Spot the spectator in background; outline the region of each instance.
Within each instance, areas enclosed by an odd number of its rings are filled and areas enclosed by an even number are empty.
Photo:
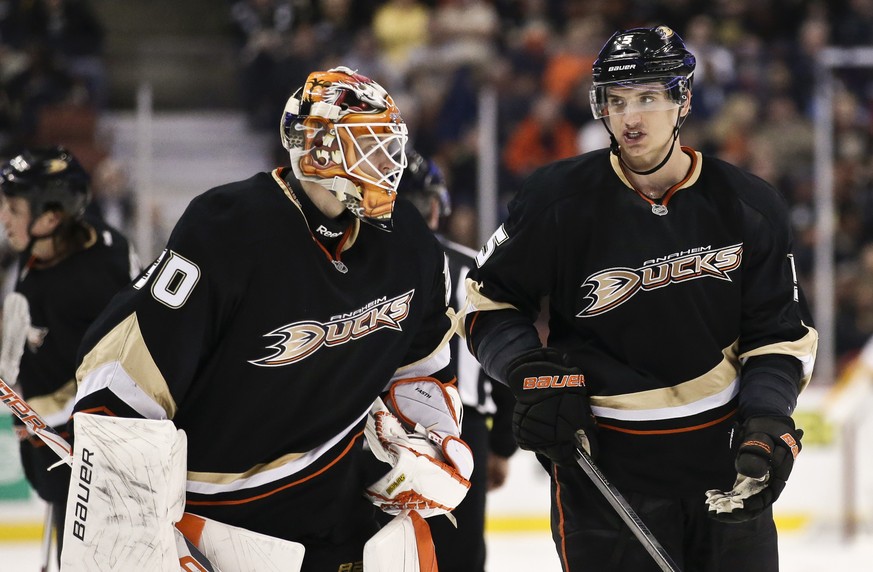
[[[561,103],[553,97],[544,94],[535,103],[529,115],[521,122],[510,136],[504,149],[503,160],[509,172],[519,178],[524,178],[536,168],[555,160],[577,155],[577,129],[563,117]]]
[[[105,34],[104,28],[88,0],[37,0],[21,3],[22,21],[27,31],[25,36],[28,42],[37,43],[45,47],[63,70],[71,76],[82,83],[87,93],[87,103],[99,109],[106,106],[108,95],[107,80],[103,53]]]
[[[231,5],[231,17],[239,44],[239,57],[241,69],[240,80],[242,102],[252,127],[260,129],[271,129],[275,127],[275,116],[280,110],[289,89],[288,82],[294,82],[293,78],[286,78],[286,64],[291,54],[293,32],[302,22],[312,19],[311,8],[301,8],[290,0],[238,0]]]
[[[372,31],[387,65],[400,74],[404,74],[408,68],[410,57],[414,50],[425,45],[428,40],[431,12],[428,6],[417,0],[388,0],[375,10],[372,22]]]
[[[89,206],[92,212],[112,227],[127,233],[132,232],[135,213],[135,205],[127,171],[124,164],[110,156],[100,161],[94,169],[92,180],[92,200]]]

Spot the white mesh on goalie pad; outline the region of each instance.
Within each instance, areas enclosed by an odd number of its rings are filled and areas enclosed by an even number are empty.
[[[194,546],[206,556],[211,563],[223,572],[300,572],[303,563],[305,548],[302,544],[254,532],[189,513],[185,513],[182,519],[176,526]]]
[[[178,572],[180,568],[174,523],[180,519],[184,511],[187,443],[186,435],[169,421],[108,417],[77,413],[74,417],[74,456],[65,523],[64,542],[61,564],[64,572],[90,572],[147,570],[151,572]]]
[[[364,572],[438,572],[438,569],[433,542],[428,524],[422,517],[413,511],[403,511],[368,541],[364,546],[363,561]]]

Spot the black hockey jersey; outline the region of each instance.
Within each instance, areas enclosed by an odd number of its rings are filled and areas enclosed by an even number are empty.
[[[50,426],[63,427],[71,414],[76,390],[75,377],[78,348],[87,329],[118,291],[140,272],[139,263],[128,242],[120,233],[102,223],[89,221],[93,229],[92,238],[84,250],[75,253],[48,267],[31,266],[32,262],[25,255],[21,258],[15,290],[27,300],[31,323],[27,327],[27,340],[20,364],[19,379],[22,395]]]
[[[254,500],[273,503],[272,494],[330,466],[336,456],[360,445],[364,418],[376,398],[395,379],[435,374],[444,382],[452,381],[448,343],[453,323],[447,305],[447,267],[440,245],[411,205],[399,202],[394,209],[394,232],[385,232],[353,219],[335,252],[330,252],[313,236],[296,195],[304,191],[290,173],[277,170],[210,190],[192,201],[175,227],[164,252],[130,287],[120,294],[88,335],[83,348],[77,411],[108,410],[117,415],[172,420],[188,437],[188,506],[231,507]],[[234,517],[210,512],[211,516],[234,525]],[[281,529],[260,530],[282,536]],[[279,515],[284,507],[270,506]]]
[[[592,410],[599,422],[600,465],[609,478],[623,488],[661,495],[700,493],[711,488],[731,489],[735,475],[729,441],[740,392],[741,364],[751,356],[778,355],[796,370],[800,359],[805,383],[811,374],[817,340],[794,273],[786,204],[779,194],[763,181],[724,162],[683,148],[693,161],[687,178],[668,192],[661,203],[652,203],[634,190],[607,149],[554,163],[535,172],[510,207],[509,217],[484,246],[467,283],[472,310],[465,322],[472,349],[496,325],[476,314],[513,308],[532,320],[545,296],[549,298],[549,345],[560,349],[584,372]]]

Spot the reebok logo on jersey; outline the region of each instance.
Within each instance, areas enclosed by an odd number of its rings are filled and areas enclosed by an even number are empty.
[[[320,225],[316,228],[316,232],[322,235],[329,238],[335,238],[341,236],[344,232],[332,232],[322,225]]]
[[[713,250],[709,246],[691,249],[646,261],[642,267],[636,269],[626,268],[613,268],[592,274],[583,283],[581,287],[590,289],[584,298],[592,301],[587,307],[576,315],[579,319],[603,314],[625,303],[640,291],[647,291],[668,286],[689,280],[708,277],[728,281],[732,281],[728,273],[740,266],[742,259],[742,243]]]
[[[522,388],[524,390],[554,388],[577,387],[581,387],[585,385],[584,376],[581,374],[570,374],[561,376],[534,376],[524,378]]]
[[[264,337],[275,336],[282,337],[281,341],[266,347],[275,351],[273,354],[264,358],[248,361],[253,365],[269,367],[283,366],[297,362],[307,357],[323,347],[337,346],[368,335],[385,328],[402,331],[401,323],[407,318],[414,290],[405,293],[390,299],[383,297],[373,301],[358,310],[332,317],[330,321],[323,323],[315,321],[302,321],[286,325],[267,333]]]

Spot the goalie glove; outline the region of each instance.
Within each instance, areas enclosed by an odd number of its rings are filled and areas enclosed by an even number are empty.
[[[721,522],[741,522],[754,519],[777,500],[785,486],[792,469],[794,461],[801,449],[802,430],[796,429],[792,418],[781,417],[753,417],[745,421],[736,431],[735,439],[738,444],[736,460],[737,479],[731,491],[710,490],[706,492],[709,516]]]
[[[425,518],[451,512],[462,501],[470,487],[469,479],[473,468],[472,450],[458,437],[436,429],[430,430],[419,424],[410,432],[395,414],[391,412],[379,397],[374,404],[368,417],[365,432],[370,447],[375,456],[393,467],[386,475],[367,488],[366,495],[373,503],[386,513],[396,515],[405,510],[414,510]]]

